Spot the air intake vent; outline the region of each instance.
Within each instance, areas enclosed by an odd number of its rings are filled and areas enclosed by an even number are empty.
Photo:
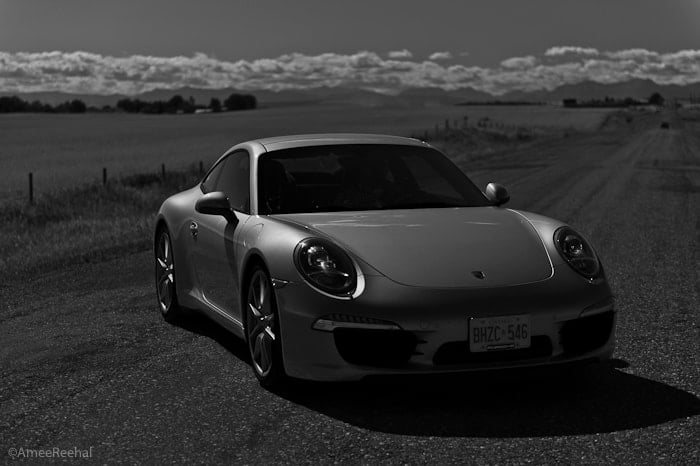
[[[572,354],[579,354],[595,350],[603,346],[608,340],[612,331],[614,320],[614,311],[609,311],[603,313],[565,322],[560,331],[561,343],[565,353]]]
[[[343,359],[350,363],[367,366],[386,367],[397,367],[407,363],[414,351],[418,340],[413,333],[400,330],[386,330],[343,328],[336,328],[333,332],[337,350]]]

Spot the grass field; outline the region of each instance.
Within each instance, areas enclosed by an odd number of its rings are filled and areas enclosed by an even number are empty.
[[[195,184],[199,178],[198,160],[208,164],[229,146],[245,139],[275,134],[320,131],[371,131],[406,135],[424,133],[420,128],[430,126],[430,140],[464,167],[472,160],[487,157],[495,151],[513,150],[533,142],[544,143],[571,131],[589,130],[600,126],[606,113],[534,107],[436,107],[401,113],[394,109],[331,108],[322,106],[244,112],[237,114],[160,116],[122,115],[11,115],[0,118],[6,130],[0,133],[0,157],[5,198],[0,200],[0,221],[5,229],[0,241],[0,278],[19,276],[39,270],[49,270],[70,263],[99,260],[150,247],[153,216],[165,197]],[[24,194],[17,196],[17,190],[24,186],[27,171],[34,171],[38,191],[35,204],[29,205]],[[105,187],[101,182],[101,167],[108,167],[110,179]],[[169,168],[164,178],[157,174],[161,162]],[[476,121],[487,116],[490,120],[489,126],[478,126]],[[451,118],[451,130],[444,130],[444,118]],[[434,123],[439,121],[440,130],[436,136]],[[467,114],[469,125],[462,125]],[[525,125],[528,120],[539,124]]]
[[[446,120],[463,122],[466,115],[469,125],[476,125],[479,119],[488,117],[494,125],[517,126],[556,131],[562,129],[592,130],[599,126],[608,111],[592,109],[570,109],[542,106],[509,107],[437,106],[414,108],[380,108],[356,106],[309,105],[261,109],[252,111],[197,115],[84,114],[80,115],[14,114],[0,116],[0,200],[26,196],[28,171],[34,173],[36,195],[101,179],[103,166],[111,177],[159,170],[162,163],[169,169],[181,169],[200,160],[207,166],[232,145],[248,139],[266,136],[312,132],[370,132],[423,137],[426,131],[433,133],[436,125],[443,127]]]
[[[3,226],[3,233],[0,237],[0,279],[22,276],[30,272],[45,271],[65,264],[89,261],[118,256],[126,253],[148,249],[151,244],[154,215],[162,202],[170,195],[195,184],[199,178],[198,170],[192,169],[168,173],[164,179],[156,175],[132,175],[113,180],[104,186],[100,183],[86,184],[75,187],[59,189],[39,198],[37,202],[31,205],[24,201],[11,201],[0,204],[0,222]]]

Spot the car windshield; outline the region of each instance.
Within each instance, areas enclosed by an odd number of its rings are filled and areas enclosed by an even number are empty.
[[[431,148],[405,145],[371,144],[350,144],[300,147],[269,152],[260,157],[258,167],[259,191],[259,210],[261,214],[299,213],[320,212],[484,206],[489,204],[488,200],[463,172],[441,153]]]

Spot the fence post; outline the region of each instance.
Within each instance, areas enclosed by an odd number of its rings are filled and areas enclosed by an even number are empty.
[[[199,174],[202,175],[203,173],[203,162],[201,161],[199,161]]]
[[[105,167],[103,167],[102,176],[103,181],[103,185],[106,185],[107,183],[107,168]]]
[[[163,164],[165,163],[161,164],[161,171],[162,179],[165,179],[165,164]]]
[[[29,203],[32,204],[34,203],[33,181],[33,173],[29,172],[28,176],[29,188]]]

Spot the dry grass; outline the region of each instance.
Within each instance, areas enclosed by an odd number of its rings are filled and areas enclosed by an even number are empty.
[[[79,187],[59,190],[42,195],[33,206],[23,202],[4,203],[0,208],[0,221],[3,225],[4,233],[0,238],[0,278],[23,276],[31,272],[52,269],[67,264],[99,260],[134,251],[147,249],[151,246],[152,224],[155,213],[164,199],[174,193],[196,184],[199,178],[198,170],[193,167],[189,170],[167,173],[165,179],[152,175],[135,175],[112,181],[105,186],[98,184],[86,184]]]

